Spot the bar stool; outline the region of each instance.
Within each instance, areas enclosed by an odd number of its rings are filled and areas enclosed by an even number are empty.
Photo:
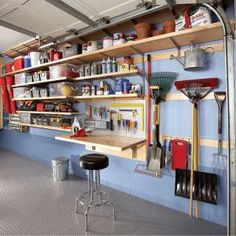
[[[109,195],[105,192],[101,191],[100,176],[100,171],[101,169],[105,169],[109,164],[109,160],[107,156],[99,154],[89,154],[81,157],[79,163],[80,167],[89,171],[88,182],[88,191],[85,192],[76,198],[75,214],[76,213],[78,213],[78,203],[83,206],[86,206],[86,209],[84,213],[85,215],[85,231],[88,231],[88,217],[89,209],[93,207],[98,207],[103,206],[107,204],[111,206],[112,208],[113,216],[113,220],[115,220],[115,210],[113,205],[110,200]]]

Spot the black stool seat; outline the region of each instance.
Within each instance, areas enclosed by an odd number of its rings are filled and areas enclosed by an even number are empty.
[[[100,154],[88,154],[81,157],[79,163],[80,167],[87,170],[100,170],[106,168],[109,164],[109,160],[107,156]]]

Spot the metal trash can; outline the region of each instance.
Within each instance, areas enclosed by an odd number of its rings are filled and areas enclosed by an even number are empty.
[[[55,181],[62,181],[67,179],[68,177],[68,171],[69,159],[64,157],[57,157],[52,160],[53,179]]]

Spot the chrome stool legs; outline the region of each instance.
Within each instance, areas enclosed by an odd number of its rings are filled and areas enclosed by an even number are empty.
[[[109,195],[106,193],[101,191],[100,176],[100,170],[89,170],[88,185],[88,191],[87,191],[76,198],[75,213],[78,213],[78,204],[83,205],[81,206],[86,206],[86,209],[84,213],[85,215],[85,231],[88,231],[88,217],[89,209],[93,207],[97,207],[106,205],[110,205],[112,207],[113,219],[114,221],[115,219],[115,210],[114,206],[111,201],[110,202]]]

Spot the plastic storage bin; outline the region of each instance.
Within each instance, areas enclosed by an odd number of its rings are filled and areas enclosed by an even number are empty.
[[[28,98],[32,97],[31,93],[31,89],[27,87],[21,87],[19,88],[13,88],[13,92],[14,98]]]
[[[55,181],[62,181],[67,179],[68,177],[68,169],[69,159],[64,157],[57,157],[52,160],[53,179]]]
[[[28,73],[22,73],[20,74],[16,74],[15,77],[15,84],[18,84],[27,83],[27,76],[31,75]]]
[[[31,122],[31,114],[20,114],[19,119],[20,117],[20,122],[23,123],[25,123],[30,124]]]
[[[19,56],[19,57],[14,58],[14,70],[16,71],[24,68],[24,57],[23,56]]]
[[[69,64],[63,64],[59,65],[51,66],[49,67],[50,79],[55,79],[63,77],[72,78],[78,77],[79,75],[79,67],[75,65]]]
[[[75,84],[67,82],[60,82],[62,83],[57,83],[49,84],[49,95],[50,97],[57,96],[75,96],[79,95],[78,91],[78,86]]]
[[[67,47],[63,49],[63,58],[68,57],[79,54],[83,53],[82,52],[82,45],[80,44],[75,44],[70,47]]]

